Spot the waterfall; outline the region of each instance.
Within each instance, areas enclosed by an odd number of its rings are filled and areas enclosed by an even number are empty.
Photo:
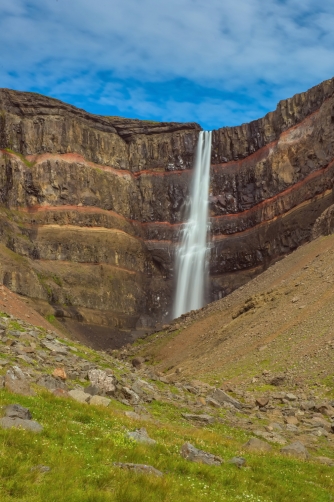
[[[205,289],[205,281],[207,274],[207,257],[208,209],[208,197],[210,177],[211,149],[211,141],[212,133],[211,132],[200,132],[196,151],[193,176],[190,194],[190,207],[188,221],[183,225],[181,243],[176,253],[176,292],[173,311],[173,317],[175,318],[191,310],[199,309],[204,305]]]

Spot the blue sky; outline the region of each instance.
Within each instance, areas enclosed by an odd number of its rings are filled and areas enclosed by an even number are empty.
[[[240,124],[257,118],[274,109],[278,101],[303,91],[334,75],[334,0],[220,0],[0,0],[0,87],[39,92],[65,101],[94,113],[166,121],[196,121],[205,129]]]

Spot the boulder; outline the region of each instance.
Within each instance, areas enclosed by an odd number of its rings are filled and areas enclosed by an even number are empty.
[[[31,420],[32,416],[30,410],[18,404],[14,404],[6,406],[5,411],[5,415],[6,417],[15,418],[19,418],[25,420]]]
[[[5,429],[15,428],[19,428],[27,430],[38,433],[42,431],[43,427],[37,422],[33,420],[28,420],[15,417],[3,417],[0,421],[0,426]]]
[[[309,459],[309,454],[307,450],[304,445],[300,441],[296,441],[296,442],[286,446],[279,451],[284,455],[291,456],[305,460]]]
[[[97,388],[107,395],[114,395],[116,388],[116,381],[114,375],[110,374],[103,370],[97,369],[93,369],[88,371],[88,378],[92,386]]]
[[[110,399],[102,396],[95,395],[89,398],[89,404],[92,405],[107,407],[108,407],[111,401]]]
[[[25,376],[20,368],[14,366],[8,370],[5,376],[4,387],[10,392],[26,396],[30,396],[35,395],[35,392],[30,388],[30,384],[28,380]]]
[[[213,393],[212,393],[210,397],[216,401],[221,404],[227,403],[232,404],[235,408],[240,409],[242,408],[242,404],[238,401],[229,395],[221,389],[215,389]]]
[[[248,442],[243,445],[243,448],[249,451],[254,452],[268,452],[273,448],[266,442],[261,440],[261,439],[256,438],[252,437],[254,438],[250,438]]]
[[[201,463],[209,465],[221,465],[223,461],[220,457],[204,451],[198,449],[189,443],[185,443],[182,447],[180,452],[182,457],[192,462]]]
[[[55,378],[57,377],[50,375],[46,374],[44,375],[43,375],[36,381],[37,385],[41,386],[51,391],[55,390],[56,389],[62,389],[66,391],[67,387],[64,381],[60,378]]]
[[[77,402],[84,403],[88,404],[89,399],[90,399],[89,395],[84,392],[81,390],[74,389],[69,391],[68,394],[71,398],[77,401]]]

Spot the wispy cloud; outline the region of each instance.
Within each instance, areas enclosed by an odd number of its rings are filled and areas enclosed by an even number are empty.
[[[315,0],[215,0],[111,0],[45,0],[2,0],[0,7],[0,85],[25,90],[33,90],[64,99],[97,113],[124,115],[167,120],[196,120],[208,128],[240,123],[256,117],[275,107],[278,100],[304,90],[334,74],[334,3],[329,0],[320,3]]]

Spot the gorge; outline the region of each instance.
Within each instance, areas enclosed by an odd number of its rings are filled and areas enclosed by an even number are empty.
[[[56,316],[67,329],[86,342],[98,346],[119,346],[132,339],[131,333],[145,332],[169,316],[175,289],[174,259],[185,214],[185,202],[188,197],[195,151],[201,129],[197,123],[162,123],[93,115],[57,100],[40,95],[2,89],[0,94],[0,282],[13,291],[22,295],[44,316]],[[225,296],[264,270],[272,263],[311,239],[314,222],[333,202],[334,146],[334,80],[330,79],[302,94],[280,102],[275,111],[256,121],[236,127],[225,127],[212,132],[209,209],[211,241],[209,267],[208,299],[212,301]]]

